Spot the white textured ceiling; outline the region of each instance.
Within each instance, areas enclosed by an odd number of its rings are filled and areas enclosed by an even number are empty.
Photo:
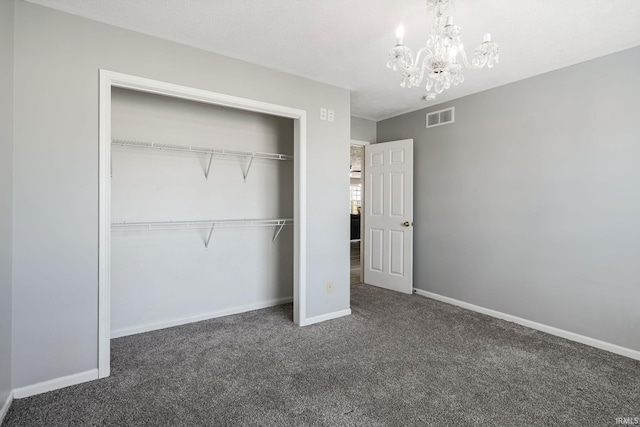
[[[352,90],[352,115],[368,119],[379,120],[581,62],[621,50],[640,45],[640,0],[457,0],[454,4],[454,22],[463,28],[463,40],[469,52],[480,42],[484,32],[491,32],[494,40],[500,44],[500,63],[494,70],[466,70],[464,84],[446,91],[430,104],[422,100],[423,88],[399,88],[399,76],[386,68],[387,55],[395,40],[395,29],[401,22],[406,27],[405,44],[415,51],[422,46],[429,28],[424,0],[92,0],[28,0],[36,3],[88,18],[178,42]]]

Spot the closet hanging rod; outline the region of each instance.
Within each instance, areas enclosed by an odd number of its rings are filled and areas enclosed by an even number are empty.
[[[112,146],[118,146],[140,148],[147,148],[160,150],[173,151],[188,152],[200,154],[233,156],[240,157],[248,157],[273,160],[293,160],[293,156],[277,153],[256,152],[222,149],[217,148],[201,147],[185,145],[169,144],[142,141],[113,139]]]
[[[156,230],[193,229],[211,228],[212,226],[229,227],[281,226],[292,224],[293,218],[279,218],[277,219],[254,219],[232,220],[205,220],[183,221],[166,221],[144,222],[127,222],[111,223],[112,229]]]
[[[119,230],[130,229],[136,231],[171,230],[198,229],[210,229],[204,242],[205,249],[207,250],[215,228],[240,227],[254,227],[258,226],[265,227],[275,226],[277,228],[272,238],[272,242],[276,241],[285,225],[293,224],[293,219],[289,218],[280,218],[278,219],[264,219],[242,220],[206,220],[184,221],[141,222],[133,222],[111,223],[112,229]]]

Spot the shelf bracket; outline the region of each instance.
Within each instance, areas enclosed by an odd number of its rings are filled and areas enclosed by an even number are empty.
[[[243,174],[244,180],[245,183],[252,165],[253,161],[255,157],[255,153],[253,153],[251,157],[250,161],[246,170]]]
[[[272,240],[272,243],[275,243],[279,235],[286,223],[286,221],[282,221],[274,236]]]
[[[215,224],[211,224],[211,226],[210,230],[208,234],[208,236],[205,242],[205,249],[208,249],[208,246],[214,230]]]
[[[208,181],[208,178],[212,162],[213,157],[213,153],[211,153],[210,156],[207,168],[205,174],[205,180]]]

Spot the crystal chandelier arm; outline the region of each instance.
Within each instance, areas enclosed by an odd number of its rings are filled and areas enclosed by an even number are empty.
[[[480,69],[487,65],[490,69],[497,63],[499,62],[499,45],[491,40],[491,35],[488,33],[483,36],[483,42],[474,49],[474,56],[470,64],[462,45],[460,45],[459,49],[465,65],[467,68],[476,69]]]
[[[430,70],[427,59],[431,58],[433,56],[433,52],[428,48],[422,48],[417,53],[415,65],[420,67],[420,72],[419,76],[414,76],[413,82],[413,86],[419,86],[422,82],[426,71]]]
[[[433,53],[429,48],[425,47],[426,48],[421,48],[417,53],[416,58],[415,65],[422,64],[420,63],[425,61],[424,60],[433,56]],[[424,59],[421,57],[425,55]]]
[[[466,67],[470,69],[482,69],[484,64],[472,65],[469,61],[467,57],[466,53],[462,44],[461,43],[458,47],[458,51],[461,57],[465,66]]]
[[[424,60],[433,56],[433,52],[428,48],[423,48],[418,51],[414,59],[411,51],[403,45],[401,46],[396,46],[392,52],[392,57],[395,57],[396,62],[399,62],[400,67],[406,69],[414,67],[418,67]],[[426,57],[423,59],[423,55]]]

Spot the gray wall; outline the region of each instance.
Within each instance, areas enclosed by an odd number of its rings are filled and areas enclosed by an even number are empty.
[[[640,47],[539,76],[378,123],[378,141],[415,138],[415,284],[418,288],[640,351],[640,309],[640,196]],[[425,112],[455,105],[455,124],[425,129]]]
[[[377,140],[376,131],[376,122],[369,120],[351,116],[351,139],[370,142],[374,142]]]
[[[15,61],[14,265],[14,388],[97,368],[98,152],[98,72],[100,68],[307,110],[308,114],[307,210],[309,223],[307,231],[307,315],[314,316],[347,309],[349,305],[348,217],[344,213],[348,200],[348,169],[350,129],[350,92],[345,90],[137,33],[95,22],[25,2],[16,3]],[[336,122],[319,121],[320,107],[334,109]],[[334,281],[334,293],[326,294],[326,281]]]
[[[123,230],[112,232],[111,266],[111,332],[121,337],[150,327],[156,329],[176,321],[281,303],[293,297],[293,226],[286,226],[273,244],[274,227],[215,228],[207,250],[204,245],[209,229],[199,229],[167,231]],[[254,160],[246,181],[242,176],[248,162],[244,157],[214,156],[207,182],[204,175],[208,156],[114,146],[112,150],[112,222],[129,222],[230,219],[293,218],[293,161]],[[115,88],[112,92],[112,134],[114,138],[254,152],[294,154],[293,138],[294,122],[290,119]]]
[[[0,0],[0,409],[5,402],[11,390],[11,367],[12,335],[11,330],[12,318],[12,219],[13,197],[13,55],[14,9],[13,0]]]

